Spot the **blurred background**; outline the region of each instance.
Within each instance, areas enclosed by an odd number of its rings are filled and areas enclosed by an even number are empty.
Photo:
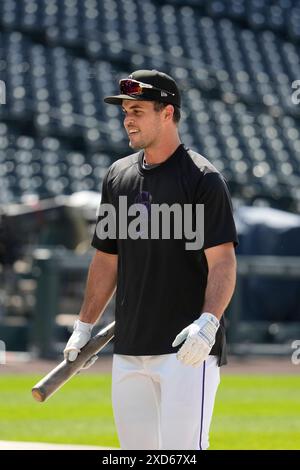
[[[300,215],[300,106],[297,102],[297,81],[300,77],[300,2],[296,0],[143,0],[1,0],[0,5],[0,215],[0,336],[8,351],[25,351],[43,358],[56,357],[61,351],[82,301],[87,268],[92,255],[90,242],[100,198],[102,180],[111,162],[131,152],[123,127],[120,108],[103,104],[103,97],[117,91],[119,79],[136,69],[155,68],[165,71],[178,81],[183,97],[183,117],[180,127],[181,141],[211,160],[227,179],[232,194],[239,237],[239,275],[236,293],[227,314],[231,352],[238,354],[262,354],[291,355],[291,342],[300,337]],[[108,324],[113,317],[113,304],[103,320]]]
[[[263,361],[262,375],[277,371],[276,364],[283,364],[279,372],[296,371],[300,354],[291,359],[300,337],[300,0],[0,0],[0,342],[2,371],[39,373],[38,361],[59,360],[82,302],[87,271],[93,253],[90,244],[101,195],[102,180],[110,163],[132,152],[123,128],[121,108],[103,104],[103,97],[117,92],[119,79],[138,69],[159,69],[173,76],[181,87],[183,104],[180,134],[185,145],[204,155],[223,173],[230,187],[240,242],[238,249],[238,277],[235,295],[226,313],[230,358],[241,360],[239,372],[248,373],[257,370],[243,364],[255,357]],[[262,448],[299,448],[300,408],[296,382],[255,379],[245,377],[226,380],[217,411],[215,448]],[[100,378],[76,380],[77,386],[53,398],[54,408],[44,406],[37,411],[29,396],[33,379],[20,376],[2,382],[2,439],[43,440],[56,442],[99,443],[99,420],[92,425],[92,416],[100,415],[99,400]],[[101,437],[101,444],[118,445],[111,418],[108,377],[102,397],[106,405],[101,423],[107,418],[107,433]],[[114,301],[108,307],[99,328],[113,321]],[[253,434],[258,422],[258,402],[261,406],[261,434]],[[87,401],[94,404],[93,410],[87,410]],[[109,359],[112,349],[111,345],[105,350]],[[233,417],[238,409],[240,413],[236,422]],[[258,401],[250,408],[251,397]],[[281,433],[288,432],[285,444]],[[245,412],[249,425],[245,432]],[[55,416],[59,425],[51,426]],[[271,395],[277,386],[278,396]],[[61,420],[71,416],[68,424]],[[90,428],[81,430],[84,422]],[[78,415],[78,402],[83,416]],[[287,411],[287,395],[291,408]],[[272,421],[275,412],[281,415]]]

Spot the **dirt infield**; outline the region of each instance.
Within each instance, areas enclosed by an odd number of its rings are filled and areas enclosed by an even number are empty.
[[[266,374],[270,375],[275,374],[287,374],[298,375],[300,371],[300,365],[293,365],[290,357],[260,357],[246,356],[244,357],[230,356],[226,367],[222,367],[222,374]],[[28,354],[8,352],[6,355],[6,364],[0,364],[0,373],[9,374],[16,374],[27,373],[40,375],[44,375],[57,366],[60,361],[52,361],[36,359],[31,358]],[[112,356],[101,356],[98,360],[91,368],[82,373],[110,373],[112,365]]]

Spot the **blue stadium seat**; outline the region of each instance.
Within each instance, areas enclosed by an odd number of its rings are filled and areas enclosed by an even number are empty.
[[[181,135],[186,144],[206,155],[226,176],[235,196],[252,199],[264,197],[277,205],[279,196],[287,195],[299,205],[300,149],[299,128],[300,108],[291,101],[291,83],[300,77],[299,43],[300,37],[300,0],[281,0],[274,2],[263,0],[191,0],[145,1],[129,0],[3,0],[0,4],[0,78],[8,84],[6,106],[0,106],[0,177],[7,182],[0,189],[3,200],[16,199],[31,191],[41,195],[66,194],[79,189],[98,189],[107,167],[114,159],[128,152],[127,138],[122,128],[121,109],[103,104],[103,97],[115,92],[118,79],[137,68],[161,68],[175,77],[183,91],[183,114],[185,118],[181,125]]]

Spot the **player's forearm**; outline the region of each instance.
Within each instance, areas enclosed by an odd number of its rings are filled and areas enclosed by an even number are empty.
[[[101,316],[105,308],[112,296],[115,290],[117,281],[117,255],[112,255],[97,251],[90,265],[87,281],[84,299],[80,313],[79,318],[82,322],[91,323],[95,323],[100,315]]]
[[[231,259],[222,260],[210,268],[209,271],[205,296],[205,299],[203,307],[203,312],[209,312],[215,314],[219,320],[220,319],[229,303],[234,291],[236,279],[236,263],[235,258],[229,258]]]

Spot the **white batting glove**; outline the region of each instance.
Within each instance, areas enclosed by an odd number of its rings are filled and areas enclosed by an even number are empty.
[[[208,357],[211,350],[214,344],[217,331],[219,327],[219,321],[212,313],[203,313],[199,318],[180,332],[176,337],[172,345],[174,348],[184,341],[185,341],[183,345],[177,353],[177,359],[186,365],[190,365],[196,367],[200,366]]]
[[[74,324],[73,330],[74,330],[64,350],[64,356],[67,361],[73,362],[77,357],[81,350],[81,348],[87,344],[91,337],[91,332],[94,324],[83,322],[77,319]]]

